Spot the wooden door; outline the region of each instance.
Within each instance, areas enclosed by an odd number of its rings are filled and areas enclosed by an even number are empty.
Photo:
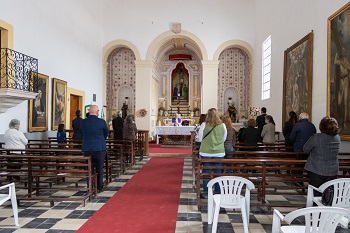
[[[70,98],[70,116],[69,123],[70,129],[72,128],[71,124],[72,120],[76,118],[76,112],[79,108],[80,105],[79,104],[80,97],[76,95],[72,95],[71,93]],[[67,127],[66,128],[67,130]]]

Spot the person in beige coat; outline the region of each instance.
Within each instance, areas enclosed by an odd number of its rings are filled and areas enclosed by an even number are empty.
[[[266,124],[263,127],[262,134],[261,132],[261,136],[263,139],[263,143],[275,143],[276,139],[275,138],[275,123],[272,116],[271,115],[267,115],[265,116],[265,120]]]

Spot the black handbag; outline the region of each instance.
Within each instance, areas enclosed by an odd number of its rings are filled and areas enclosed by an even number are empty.
[[[327,187],[322,194],[322,198],[321,201],[323,205],[327,206],[331,206],[333,201],[334,193],[334,187],[333,185],[328,187]]]

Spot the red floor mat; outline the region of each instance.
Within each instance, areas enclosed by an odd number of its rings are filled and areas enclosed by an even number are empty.
[[[108,202],[85,223],[77,232],[79,233],[118,232],[129,233],[154,232],[171,233],[175,232],[178,208],[181,188],[184,158],[151,158],[149,162],[144,165]]]

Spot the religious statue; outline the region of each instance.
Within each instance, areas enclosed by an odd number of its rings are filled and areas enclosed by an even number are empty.
[[[178,93],[178,89],[177,85],[178,87],[177,83],[174,87],[173,92],[173,96],[176,97],[177,97]]]
[[[179,63],[173,71],[172,74],[171,82],[172,84],[172,97],[173,95],[172,101],[175,101],[179,99],[186,100],[187,100],[188,96],[188,90],[189,80],[188,73],[185,68],[183,63]]]
[[[231,118],[232,122],[236,122],[236,117],[237,111],[233,102],[232,104],[228,106],[229,117]]]
[[[185,99],[186,97],[187,99],[188,89],[186,85],[185,83],[184,86],[182,90],[182,95]]]

